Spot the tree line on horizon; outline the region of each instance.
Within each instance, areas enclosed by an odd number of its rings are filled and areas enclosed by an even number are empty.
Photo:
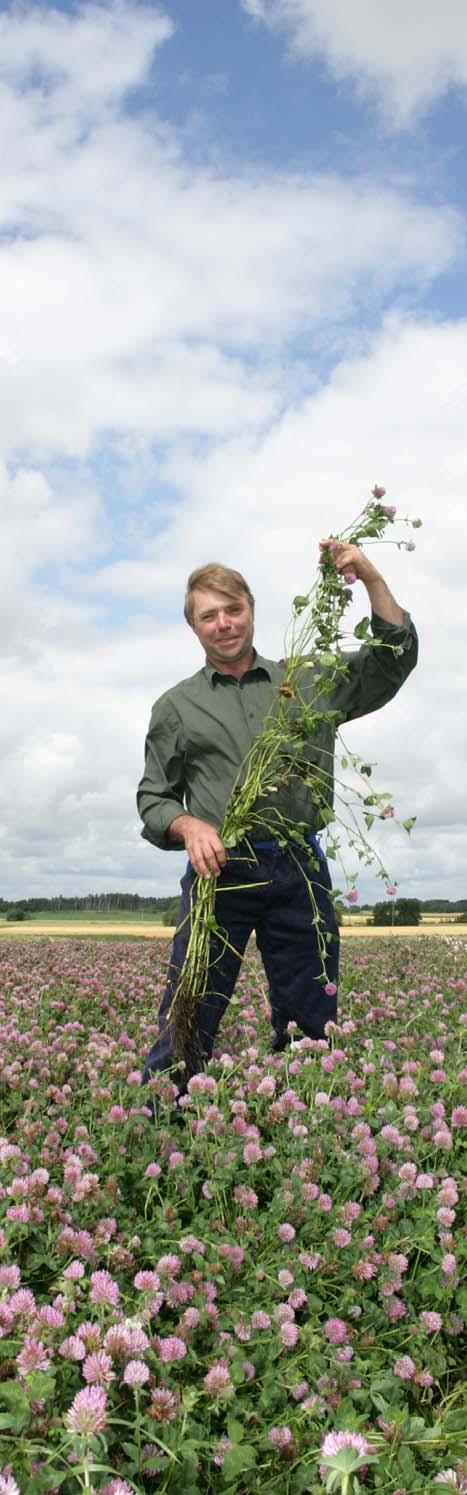
[[[124,892],[108,892],[68,896],[59,894],[49,897],[38,896],[13,900],[0,898],[0,914],[12,918],[26,918],[36,913],[105,912],[163,913],[163,923],[170,925],[177,921],[179,895],[169,894],[156,897]],[[453,900],[439,898],[425,900],[401,898],[383,903],[354,905],[351,910],[344,905],[339,907],[340,921],[343,914],[367,913],[373,917],[369,921],[384,925],[394,923],[418,923],[423,913],[463,915],[467,917],[467,899]]]
[[[158,897],[116,892],[114,893],[91,893],[84,895],[55,895],[51,897],[38,896],[11,900],[0,897],[0,913],[16,912],[35,913],[42,912],[113,911],[156,912],[165,909],[173,898],[173,893]]]

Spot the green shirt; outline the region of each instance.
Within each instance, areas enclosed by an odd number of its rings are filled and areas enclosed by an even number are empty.
[[[153,706],[146,742],[145,770],[137,792],[138,811],[144,823],[143,836],[159,848],[177,850],[166,834],[171,821],[186,812],[221,829],[227,804],[240,767],[254,739],[262,732],[264,721],[284,677],[286,663],[268,660],[254,651],[252,666],[240,679],[218,671],[207,662],[199,671],[167,691]],[[402,626],[393,625],[372,614],[372,635],[399,649],[363,647],[348,655],[347,672],[334,684],[331,694],[322,700],[322,709],[336,712],[335,722],[324,721],[319,734],[315,733],[305,749],[310,765],[320,773],[322,801],[331,806],[333,798],[333,758],[335,731],[339,724],[371,713],[392,699],[417,662],[417,634],[407,612]],[[292,774],[274,797],[274,808],[290,820],[305,823],[311,832],[324,824],[319,806],[299,775]],[[317,699],[312,670],[303,669],[299,685],[301,700]],[[269,821],[266,802],[260,837],[278,833],[274,813]],[[292,724],[295,702],[290,702]]]

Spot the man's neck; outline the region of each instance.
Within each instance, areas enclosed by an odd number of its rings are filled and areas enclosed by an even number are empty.
[[[255,654],[255,650],[252,648],[247,655],[236,661],[217,661],[206,656],[208,662],[216,672],[228,675],[238,679],[242,677],[252,666]]]

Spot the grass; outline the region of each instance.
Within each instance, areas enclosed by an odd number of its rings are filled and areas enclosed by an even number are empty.
[[[80,909],[74,910],[50,910],[44,909],[27,915],[25,922],[29,924],[75,923],[99,924],[105,922],[112,923],[162,923],[163,914],[161,910],[150,912],[146,910],[139,912],[132,910]],[[0,915],[0,924],[6,924],[6,915]]]

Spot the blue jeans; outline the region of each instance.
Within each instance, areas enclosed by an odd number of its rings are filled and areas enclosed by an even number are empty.
[[[325,993],[310,896],[300,865],[307,869],[321,918],[321,930],[330,934],[326,967],[327,982],[338,985],[339,933],[333,903],[329,895],[331,884],[326,858],[316,843],[309,851],[315,866],[304,851],[256,850],[257,861],[252,861],[249,851],[236,848],[217,880],[215,916],[228,941],[229,949],[220,935],[212,935],[210,972],[206,994],[199,1006],[199,1038],[205,1060],[211,1058],[215,1036],[230,999],[250,934],[254,931],[269,985],[272,1025],[279,1040],[292,1019],[303,1033],[315,1039],[323,1037],[325,1024],[337,1016],[337,997]],[[181,926],[174,938],[166,988],[159,1009],[159,1034],[147,1057],[143,1074],[143,1085],[154,1071],[175,1064],[170,1023],[167,1018],[185,957],[189,934],[190,893],[196,876],[190,862],[181,881],[182,897],[179,921]]]

